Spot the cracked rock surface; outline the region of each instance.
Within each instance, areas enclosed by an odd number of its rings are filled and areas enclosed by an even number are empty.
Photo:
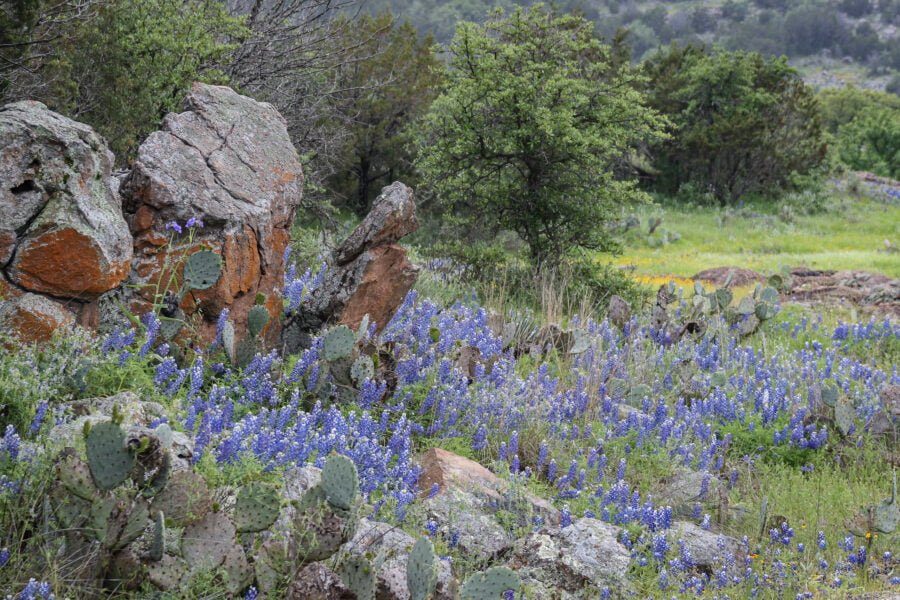
[[[229,308],[239,336],[244,334],[247,313],[259,293],[266,294],[266,304],[273,316],[280,310],[281,302],[275,293],[282,283],[284,267],[282,257],[289,240],[289,230],[302,197],[303,177],[298,155],[289,138],[283,117],[270,104],[257,102],[226,87],[195,83],[185,102],[185,112],[166,115],[161,130],[150,135],[139,148],[137,159],[121,186],[125,215],[134,238],[134,262],[129,283],[139,286],[131,308],[142,313],[153,300],[157,281],[166,281],[179,255],[208,247],[223,257],[223,275],[212,289],[188,294],[181,306],[188,316],[199,312],[203,318],[200,333],[207,339],[214,337],[215,320],[224,308]],[[183,225],[191,217],[202,220],[204,227],[195,231],[189,243],[187,233],[174,235],[165,225],[173,220]],[[276,319],[266,334],[268,341],[277,340]]]

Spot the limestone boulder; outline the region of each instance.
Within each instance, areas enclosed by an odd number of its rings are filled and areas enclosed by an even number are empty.
[[[536,531],[517,542],[508,565],[518,572],[524,584],[537,593],[536,597],[572,600],[598,597],[602,590],[607,589],[612,597],[624,597],[627,590],[626,576],[630,562],[630,551],[618,541],[622,529],[596,519],[582,518],[564,528],[548,528]]]
[[[706,529],[687,521],[676,521],[667,534],[673,546],[677,548],[677,544],[683,544],[691,561],[691,566],[710,574],[714,573],[722,569],[730,576],[736,576],[743,571],[746,554],[740,540]]]
[[[303,175],[297,152],[290,141],[284,119],[273,106],[245,97],[226,87],[195,83],[185,101],[185,112],[166,115],[160,131],[152,133],[140,147],[131,172],[125,176],[121,186],[125,215],[135,240],[135,254],[131,282],[141,290],[132,305],[138,310],[152,303],[157,281],[165,281],[185,256],[204,247],[221,255],[223,262],[222,276],[211,289],[187,294],[181,306],[187,315],[203,314],[202,334],[209,340],[214,336],[215,320],[224,308],[228,308],[240,336],[246,326],[246,315],[261,293],[272,316],[279,314],[281,303],[278,293],[283,284],[283,259],[296,209],[302,199]],[[179,234],[166,225],[173,222],[183,228],[193,218],[203,225]],[[273,319],[267,335],[268,342],[277,339],[277,319]]]
[[[80,302],[90,302],[122,283],[128,274],[132,257],[132,242],[112,175],[113,156],[102,138],[90,127],[59,115],[38,102],[24,101],[10,104],[0,109],[0,267],[11,284],[27,291]]]

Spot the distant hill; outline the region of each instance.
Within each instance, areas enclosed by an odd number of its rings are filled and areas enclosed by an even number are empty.
[[[820,87],[840,87],[850,82],[860,87],[900,92],[900,0],[843,0],[827,2],[792,0],[731,0],[664,2],[656,0],[562,0],[550,3],[562,11],[576,11],[596,23],[598,33],[610,37],[620,28],[628,29],[634,59],[638,60],[661,45],[692,42],[714,43],[733,50],[753,50],[768,55],[786,55],[813,85]],[[491,8],[533,4],[527,0],[371,0],[366,4],[373,13],[389,9],[400,18],[411,22],[422,32],[432,32],[439,42],[447,42],[452,36],[457,22],[462,20],[481,21]]]

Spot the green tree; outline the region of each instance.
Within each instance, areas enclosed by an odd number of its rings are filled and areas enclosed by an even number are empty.
[[[528,9],[517,9],[507,16],[498,11],[486,25],[461,24],[451,45],[447,89],[435,100],[423,124],[417,164],[426,183],[437,193],[440,202],[466,223],[479,222],[514,231],[527,243],[536,264],[556,263],[570,248],[613,248],[609,224],[614,208],[642,198],[633,181],[617,179],[614,170],[637,143],[660,136],[661,120],[646,104],[634,85],[635,75],[627,64],[614,63],[611,50],[593,35],[593,24],[575,16],[554,16],[539,5]]]
[[[432,50],[434,42],[430,35],[421,38],[411,24],[395,25],[392,15],[384,14],[378,17],[362,16],[349,27],[338,26],[349,38],[343,45],[352,49],[337,68],[336,82],[340,91],[334,95],[339,114],[347,117],[345,124],[349,134],[344,155],[343,172],[335,178],[334,186],[346,198],[346,204],[359,214],[367,213],[371,202],[383,186],[398,178],[413,184],[410,125],[423,116],[438,93],[442,75],[442,64]]]
[[[826,148],[815,96],[783,58],[767,60],[757,53],[710,51],[704,48],[672,46],[668,51],[657,54],[644,65],[650,106],[670,118],[673,125],[671,138],[652,148],[655,171],[650,177],[657,190],[673,194],[689,181],[698,189],[709,192],[722,204],[733,202],[746,194],[774,192],[790,187],[793,174],[810,174],[823,162]]]
[[[841,160],[853,169],[869,171],[885,177],[900,178],[900,110],[883,108],[866,111],[838,129],[838,143]]]
[[[830,88],[820,91],[817,95],[823,124],[829,132],[836,135],[840,127],[848,124],[855,119],[871,112],[883,109],[896,111],[900,112],[900,98],[892,94],[871,90],[857,88],[853,86],[848,86],[843,88]]]

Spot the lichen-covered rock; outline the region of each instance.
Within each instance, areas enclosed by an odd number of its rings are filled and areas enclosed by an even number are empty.
[[[743,571],[746,554],[740,541],[734,538],[701,528],[693,523],[685,521],[676,521],[668,532],[668,537],[675,548],[679,544],[684,544],[686,550],[690,557],[692,566],[711,574],[724,568],[726,573],[731,576],[735,576]]]
[[[630,561],[630,551],[617,540],[622,529],[596,519],[582,518],[564,528],[542,529],[527,536],[516,543],[508,566],[517,571],[525,585],[540,598],[567,600],[597,598],[601,590],[607,587],[612,597],[623,597],[628,588],[626,576]]]
[[[512,519],[517,527],[530,528],[536,523],[554,525],[559,522],[559,512],[545,500],[513,487],[476,462],[439,448],[432,448],[420,458],[421,473],[418,486],[422,491],[422,505],[429,518],[437,522],[440,533],[447,539],[456,538],[461,551],[483,559],[493,558],[510,548],[514,541],[513,534],[500,524],[501,520],[507,523]],[[504,519],[497,519],[500,511],[504,513]]]
[[[128,275],[132,257],[132,242],[112,176],[113,156],[100,136],[88,126],[71,120],[51,111],[40,102],[22,101],[0,108],[0,265],[11,282],[22,289],[61,298],[89,302],[119,285]]]
[[[282,304],[276,293],[283,283],[283,255],[289,241],[289,230],[302,197],[303,175],[297,152],[291,143],[283,117],[270,105],[240,95],[229,88],[195,83],[186,100],[186,112],[166,115],[161,130],[151,134],[140,147],[132,170],[124,179],[121,188],[126,216],[135,239],[135,255],[131,283],[142,286],[135,304],[139,307],[153,300],[154,284],[169,274],[168,268],[178,257],[205,246],[223,257],[222,276],[212,288],[187,295],[181,307],[190,315],[200,311],[204,318],[201,334],[209,340],[214,336],[214,322],[223,309],[229,308],[239,336],[243,336],[248,312],[259,294],[265,294],[270,314],[278,315]],[[182,225],[193,217],[205,225],[194,231],[191,243],[183,235],[168,246],[172,233],[165,227],[172,220]],[[277,319],[267,331],[267,341],[278,340]]]
[[[406,571],[409,552],[415,543],[415,539],[400,529],[386,523],[372,521],[365,519],[360,523],[354,538],[344,546],[345,550],[353,555],[369,556],[374,557],[373,564],[379,565],[376,575],[377,581],[376,600],[409,600],[410,595],[407,583]],[[457,596],[457,585],[448,562],[438,559],[438,576],[437,585],[431,600],[454,600]]]
[[[398,181],[382,189],[381,195],[374,201],[372,210],[354,231],[334,252],[334,264],[330,266],[322,284],[287,325],[290,335],[285,337],[284,344],[288,352],[295,352],[308,345],[310,333],[329,323],[341,323],[355,329],[367,314],[379,332],[386,326],[415,282],[419,269],[409,261],[405,250],[396,243],[402,237],[416,230],[418,226],[412,189]]]
[[[0,302],[0,331],[9,332],[22,343],[43,342],[49,341],[57,330],[62,333],[75,325],[75,316],[61,303],[40,295],[31,293],[23,293]]]

